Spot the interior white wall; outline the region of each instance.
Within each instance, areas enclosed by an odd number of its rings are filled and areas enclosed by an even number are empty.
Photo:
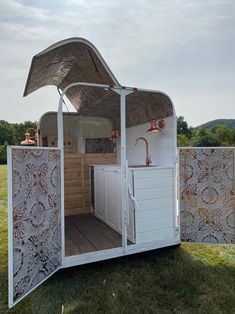
[[[107,119],[103,117],[95,117],[81,116],[77,114],[72,113],[70,114],[63,114],[64,128],[64,136],[73,136],[77,139],[75,140],[76,144],[76,151],[79,153],[85,153],[85,139],[90,138],[110,138],[112,131],[112,126],[111,122]],[[40,120],[40,130],[41,136],[57,136],[57,112],[50,112],[43,115]]]
[[[150,158],[152,161],[152,165],[161,166],[168,166],[173,165],[176,157],[176,153],[175,149],[176,145],[176,131],[174,127],[174,117],[169,117],[164,119],[166,125],[164,129],[159,133],[148,134],[147,131],[150,126],[150,122],[140,125],[132,127],[126,129],[126,152],[127,158],[129,165],[144,165],[146,158],[146,146],[144,141],[140,140],[136,146],[135,144],[137,137],[144,137],[148,141]],[[118,162],[120,164],[120,140],[117,142]]]
[[[63,118],[64,136],[74,136],[76,140],[75,141],[75,150],[78,151],[81,144],[78,140],[78,138],[80,135],[79,115],[75,113],[70,113],[72,114],[65,113],[67,114],[63,114]],[[57,136],[58,131],[57,126],[57,112],[48,112],[43,115],[40,119],[39,125],[40,133],[42,137],[51,136]]]
[[[130,165],[141,165],[145,164],[146,152],[145,143],[140,140],[136,146],[135,144],[137,137],[145,137],[149,144],[149,153],[152,161],[152,165],[163,166],[168,166],[174,163],[176,154],[175,150],[176,144],[176,131],[174,127],[174,118],[172,117],[164,118],[166,126],[160,133],[154,134],[149,134],[145,131],[150,127],[150,123],[147,123],[132,127],[126,129],[126,147],[127,159]],[[79,153],[85,153],[85,138],[103,138],[110,137],[112,130],[112,125],[108,119],[101,117],[90,117],[80,116],[76,114],[64,114],[64,135],[76,136],[76,151]],[[41,117],[40,124],[40,129],[42,136],[57,135],[57,112],[50,112]],[[120,164],[120,139],[117,139],[117,156],[118,164]]]

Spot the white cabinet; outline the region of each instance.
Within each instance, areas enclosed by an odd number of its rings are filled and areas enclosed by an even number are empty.
[[[135,221],[136,243],[145,243],[151,241],[164,240],[174,238],[176,216],[175,191],[175,177],[173,168],[169,168],[151,167],[152,168],[130,169],[132,180],[132,192],[137,205],[135,209]]]
[[[121,198],[122,200],[121,191],[121,170],[120,166],[114,165],[95,165],[94,168],[94,208],[95,216],[104,222],[117,232],[121,234],[122,232],[122,217]],[[128,238],[131,242],[135,242],[134,239],[134,216],[133,209],[130,205],[129,209],[127,230]]]
[[[104,166],[97,165],[99,166],[94,166],[94,185],[95,207],[95,216],[103,221],[117,232],[121,233],[121,180],[120,167],[116,166],[110,166],[102,165]]]
[[[148,168],[129,168],[128,179],[128,184],[134,199],[129,198],[129,210],[127,218],[127,230],[128,238],[131,242],[139,244],[154,241],[174,239],[176,216],[175,191],[175,179],[174,168],[170,167],[169,168],[152,167]],[[94,180],[95,202],[95,215],[104,222],[116,231],[121,233],[122,227],[121,192],[121,171],[119,166],[107,166],[94,166]]]
[[[104,172],[104,168],[100,167],[95,167],[94,170],[94,187],[95,207],[95,215],[100,219],[103,221],[107,220],[106,219],[106,210],[105,197]]]
[[[122,219],[121,212],[121,179],[120,170],[118,170],[107,168],[104,173],[105,173],[105,190],[106,198],[105,196],[106,202],[106,220],[107,224],[111,226],[115,231],[121,232],[121,217]]]

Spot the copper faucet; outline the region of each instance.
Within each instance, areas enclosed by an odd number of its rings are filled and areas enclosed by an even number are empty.
[[[136,139],[136,140],[135,144],[136,146],[139,140],[143,140],[145,142],[146,146],[146,166],[150,166],[150,165],[152,162],[150,158],[148,147],[148,143],[146,139],[144,137],[140,137]]]

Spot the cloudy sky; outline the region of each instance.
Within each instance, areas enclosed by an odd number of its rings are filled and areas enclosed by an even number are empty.
[[[209,120],[220,118],[235,118],[235,0],[86,0],[36,0],[0,0],[1,5],[0,16],[0,67],[1,71],[0,80],[1,103],[0,108],[0,118],[12,122],[22,122],[26,120],[36,120],[46,111],[57,110],[58,102],[58,95],[55,86],[45,87],[24,98],[22,96],[32,57],[52,44],[63,39],[73,37],[82,37],[87,39],[95,45],[121,84],[126,85],[161,90],[170,95],[175,105],[177,115],[183,115],[190,125],[196,126]]]

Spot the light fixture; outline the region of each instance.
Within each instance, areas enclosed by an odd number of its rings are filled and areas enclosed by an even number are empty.
[[[25,145],[32,146],[36,144],[37,140],[37,131],[35,129],[31,128],[30,128],[26,131],[25,136],[25,138],[22,142],[21,140],[21,145]],[[30,136],[29,130],[33,130],[35,133],[34,137],[32,137],[36,140],[31,139],[33,138],[31,137]]]
[[[116,138],[116,133],[115,129],[112,129],[111,139],[116,139],[117,137]]]
[[[149,129],[148,128],[147,133],[159,133],[161,131],[157,126],[157,121],[156,119],[152,119],[151,121],[151,125]]]
[[[120,131],[118,130],[112,129],[111,139],[116,139],[120,137]]]
[[[162,119],[158,121],[158,125],[160,129],[161,130],[165,128],[165,121],[166,120]]]
[[[24,139],[21,143],[21,145],[35,145],[36,142],[35,141],[30,139],[30,133],[26,132],[25,135],[25,141]]]

